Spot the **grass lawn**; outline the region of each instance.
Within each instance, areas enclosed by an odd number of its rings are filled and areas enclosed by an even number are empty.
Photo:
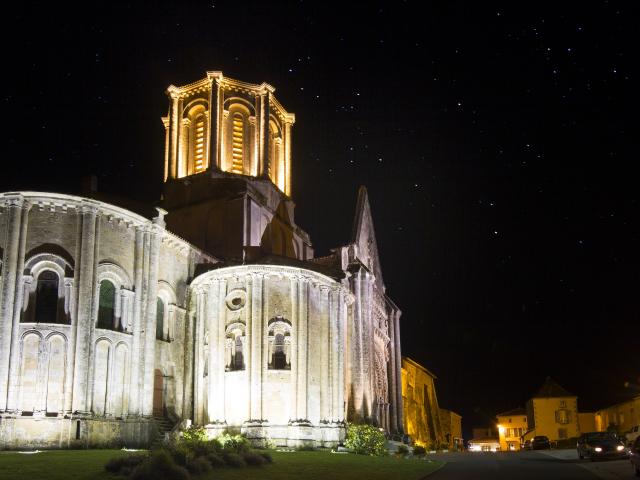
[[[385,480],[389,479],[408,480],[419,480],[440,466],[440,462],[409,459],[370,457],[347,454],[333,454],[321,451],[315,452],[271,452],[275,463],[262,467],[249,467],[242,469],[225,468],[216,470],[209,476],[194,476],[194,479],[238,480],[242,479],[279,480]],[[127,453],[116,450],[78,450],[74,451],[48,451],[31,455],[12,452],[0,452],[0,480],[28,479],[33,480],[45,479],[58,480],[98,479],[111,480],[122,478],[108,474],[102,469],[107,460]]]

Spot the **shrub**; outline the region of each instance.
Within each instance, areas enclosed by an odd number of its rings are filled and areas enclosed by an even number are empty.
[[[111,473],[127,475],[131,470],[148,458],[148,455],[125,455],[127,456],[118,457],[110,459],[105,465],[105,470]]]
[[[414,445],[413,454],[415,456],[421,456],[426,454],[426,450],[424,446],[416,445],[415,447]]]
[[[224,460],[221,456],[216,453],[209,453],[206,457],[206,458],[213,468],[219,468],[225,466],[226,464]]]
[[[408,455],[409,454],[409,450],[407,446],[403,444],[400,444],[397,449],[396,452],[396,454],[403,457]]]
[[[246,467],[246,463],[243,457],[236,453],[230,452],[225,452],[223,455],[224,460],[227,465],[236,468],[241,468]]]
[[[173,459],[166,450],[158,450],[135,468],[130,476],[131,480],[190,480],[190,474],[184,467],[178,466],[174,463]]]
[[[165,448],[169,455],[171,456],[175,463],[181,466],[186,466],[188,461],[194,456],[188,446],[182,443],[174,443],[166,446]]]
[[[317,448],[312,445],[303,445],[296,448],[297,451],[315,451],[316,449]]]
[[[227,452],[238,453],[242,453],[250,450],[250,445],[248,440],[244,437],[240,435],[234,435],[222,434],[217,439],[222,448],[223,451]]]
[[[259,453],[251,451],[242,453],[242,457],[248,466],[261,466],[265,464],[266,460]]]
[[[195,458],[188,461],[186,467],[189,472],[196,475],[210,472],[212,469],[212,465],[207,458],[201,456],[196,458]]]
[[[202,442],[207,441],[208,437],[206,431],[204,427],[197,427],[193,425],[186,429],[182,433],[182,437],[185,441],[189,442],[198,441]]]
[[[273,459],[270,453],[268,452],[259,452],[259,453],[264,459],[266,463],[273,463]]]
[[[357,425],[349,424],[347,430],[347,434],[345,442],[345,446],[358,454],[382,456],[387,454],[386,444],[386,440],[383,433],[377,428],[371,425]]]

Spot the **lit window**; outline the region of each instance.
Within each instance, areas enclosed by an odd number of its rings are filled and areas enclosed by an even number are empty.
[[[244,132],[244,120],[242,114],[238,113],[234,113],[232,121],[232,166],[231,171],[234,173],[243,174]]]

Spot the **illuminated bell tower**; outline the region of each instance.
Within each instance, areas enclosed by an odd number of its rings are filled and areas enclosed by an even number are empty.
[[[271,254],[301,259],[311,258],[312,252],[308,235],[295,225],[291,197],[291,130],[296,117],[284,109],[274,96],[275,88],[266,83],[251,84],[225,77],[221,72],[207,72],[206,78],[181,87],[171,86],[166,90],[170,100],[169,114],[162,118],[165,128],[165,157],[163,206],[168,210],[167,224],[170,229],[201,248],[222,258],[245,259],[247,255]]]

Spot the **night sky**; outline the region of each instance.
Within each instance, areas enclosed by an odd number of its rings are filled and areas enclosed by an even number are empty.
[[[211,1],[198,3],[86,3],[83,10],[57,2],[23,3],[3,12],[2,136],[3,153],[0,192],[24,189],[78,192],[83,175],[97,174],[101,190],[153,204],[160,198],[165,134],[160,118],[168,109],[166,86],[191,83],[213,69],[246,82],[273,84],[278,100],[297,117],[293,135],[293,190],[298,224],[310,233],[318,256],[349,241],[358,185],[368,186],[387,292],[402,310],[402,351],[436,373],[440,405],[461,412],[466,429],[489,421],[497,412],[523,405],[549,375],[578,396],[581,409],[599,408],[640,387],[640,295],[640,207],[632,144],[632,120],[638,114],[637,77],[633,72],[638,14],[623,2],[537,3],[492,5],[488,2],[228,2]]]

